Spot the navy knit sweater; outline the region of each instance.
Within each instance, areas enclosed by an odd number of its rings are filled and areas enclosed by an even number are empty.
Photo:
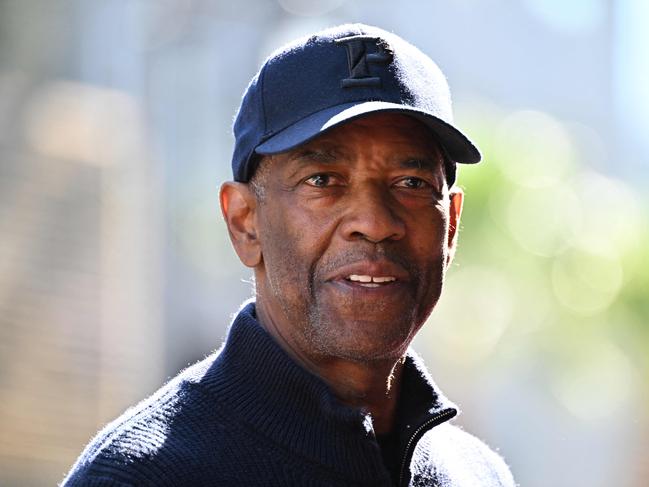
[[[368,417],[363,411],[342,405],[323,381],[298,366],[274,341],[257,322],[253,303],[242,309],[232,324],[225,344],[219,351],[184,371],[152,396],[104,428],[85,449],[63,482],[67,486],[388,486],[395,484],[385,466]],[[398,409],[400,484],[423,486],[514,486],[511,475],[501,458],[480,441],[447,422],[458,412],[435,388],[424,368],[414,354],[408,354]]]

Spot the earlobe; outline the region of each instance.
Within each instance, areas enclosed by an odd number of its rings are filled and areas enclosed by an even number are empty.
[[[222,213],[227,226],[230,238],[234,248],[242,263],[248,267],[257,267],[261,262],[262,253],[256,226],[256,200],[247,183],[227,182],[222,185],[220,192],[220,201]]]
[[[457,246],[458,235],[458,231],[463,204],[463,191],[459,188],[455,187],[451,189],[449,196],[449,224],[447,245],[448,249],[446,265],[448,267],[453,260]]]

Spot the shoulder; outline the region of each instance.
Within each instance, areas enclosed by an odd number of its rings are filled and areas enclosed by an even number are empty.
[[[435,475],[440,486],[451,485],[472,485],[514,487],[515,483],[509,468],[502,457],[481,440],[468,433],[458,426],[451,423],[445,423],[432,429],[423,436],[416,448],[415,455],[422,465],[434,465]]]
[[[201,440],[204,429],[199,420],[199,411],[206,411],[209,402],[200,388],[200,378],[214,361],[213,355],[184,371],[154,394],[128,410],[101,430],[86,447],[63,482],[64,486],[88,485],[117,486],[144,485],[159,485],[164,483],[159,474],[184,468],[184,461]]]

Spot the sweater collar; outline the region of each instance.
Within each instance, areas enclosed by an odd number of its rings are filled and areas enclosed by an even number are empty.
[[[365,412],[342,404],[331,392],[326,383],[297,364],[274,340],[257,321],[253,301],[242,308],[230,327],[226,341],[213,363],[200,380],[219,405],[226,408],[244,424],[290,451],[296,451],[313,462],[340,472],[348,479],[353,478],[360,482],[375,479],[378,484],[386,478],[379,448]],[[413,352],[409,351],[404,368],[398,411],[397,428],[404,432],[413,431],[432,417],[447,411],[449,419],[457,413],[456,408],[436,388],[420,360]]]

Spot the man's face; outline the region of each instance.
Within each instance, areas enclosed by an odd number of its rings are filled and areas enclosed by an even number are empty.
[[[363,361],[400,357],[439,299],[461,203],[461,194],[449,196],[442,166],[442,156],[428,129],[410,117],[394,114],[375,114],[347,123],[294,150],[263,159],[259,180],[264,194],[257,206],[255,218],[262,258],[256,269],[257,306],[270,316],[290,348],[313,358],[326,357]]]

